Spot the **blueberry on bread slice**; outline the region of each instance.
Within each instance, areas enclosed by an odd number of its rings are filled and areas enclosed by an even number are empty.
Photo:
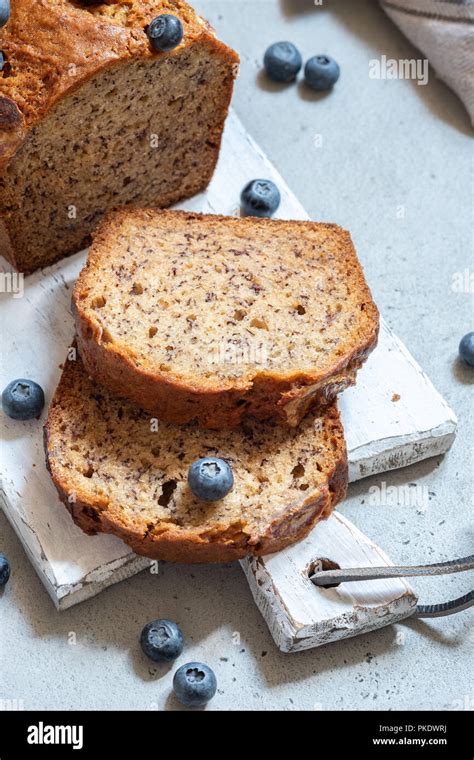
[[[354,383],[357,370],[377,343],[379,317],[348,232],[335,225],[311,222],[227,217],[144,209],[112,211],[98,228],[86,264],[76,283],[73,298],[79,349],[87,372],[111,391],[134,402],[161,420],[181,424],[195,421],[201,427],[217,429],[236,426],[249,415],[261,420],[274,418],[295,427],[309,409],[331,403],[338,393]]]
[[[202,191],[208,185],[216,163],[239,56],[217,39],[211,27],[184,1],[136,0],[92,3],[66,0],[16,0],[12,3],[0,0],[0,87],[0,251],[19,271],[28,273],[84,248],[95,225],[108,208],[118,206],[167,206]]]
[[[155,18],[147,28],[147,35],[154,50],[158,52],[167,52],[178,46],[182,41],[184,33],[183,26],[179,18],[171,14],[161,14]]]
[[[60,382],[53,399],[45,428],[45,444],[47,464],[60,496],[76,523],[88,534],[103,532],[119,536],[138,553],[148,557],[180,562],[223,562],[277,551],[303,538],[320,519],[328,517],[336,504],[344,497],[347,484],[347,459],[342,427],[335,404],[314,418],[308,416],[298,428],[290,430],[273,422],[258,423],[251,421],[234,430],[212,431],[160,422],[156,433],[148,415],[135,405],[110,393],[92,380],[79,360],[66,362]],[[221,500],[209,502],[195,496],[188,484],[188,467],[201,457],[216,457],[228,463],[233,470],[234,486]]]
[[[224,498],[233,487],[234,481],[232,469],[228,462],[218,457],[205,457],[197,460],[191,464],[188,473],[188,483],[191,490],[196,497],[208,502],[217,501]]]
[[[0,0],[0,28],[5,26],[9,19],[10,15],[10,0]]]

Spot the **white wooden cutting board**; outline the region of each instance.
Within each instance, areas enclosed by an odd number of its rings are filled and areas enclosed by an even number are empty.
[[[65,608],[94,595],[106,587],[149,566],[151,561],[136,556],[119,540],[111,536],[87,537],[76,527],[59,501],[44,464],[41,424],[36,421],[14,422],[1,414],[5,441],[1,449],[2,500],[5,512],[57,606]],[[357,386],[344,394],[341,406],[348,444],[351,480],[406,465],[445,452],[454,438],[456,427],[455,416],[408,352],[383,322],[380,343],[359,375]],[[0,380],[2,389],[12,378],[24,376],[37,380],[45,390],[48,403],[56,386],[67,348],[73,337],[73,324],[69,309],[72,286],[84,262],[85,254],[80,253],[25,279],[23,297],[15,299],[11,293],[1,295],[0,310],[3,352]],[[278,216],[284,218],[307,219],[306,212],[235,116],[231,114],[227,124],[219,166],[207,192],[181,205],[184,209],[237,215],[240,190],[249,179],[259,177],[273,178],[281,189],[282,201]],[[381,564],[388,562],[376,547],[346,521],[333,516],[321,530],[319,526],[307,543],[287,552],[287,567],[295,571],[304,559],[299,549],[304,545],[309,553],[319,550],[319,544],[312,546],[313,536],[334,536],[334,548],[353,546],[355,557],[378,558]],[[390,580],[376,599],[374,616],[389,622],[401,613],[390,608],[391,602],[403,595],[403,613],[407,614],[416,601],[406,585]],[[266,615],[276,639],[287,651],[293,649],[289,632],[279,639],[277,614]],[[278,587],[284,553],[278,560],[267,563],[264,571],[267,587],[273,573]],[[356,596],[359,607],[372,595],[369,583],[365,592],[359,588]],[[263,588],[252,567],[244,563],[251,584]],[[352,609],[352,600],[348,597],[337,605],[339,615]],[[264,605],[262,592],[257,600],[262,610],[268,610],[268,593]],[[303,629],[307,628],[314,609],[303,620]],[[358,620],[354,621],[350,636],[357,632]],[[313,636],[308,645],[318,643],[318,638]],[[294,648],[302,648],[301,639]]]
[[[246,575],[255,601],[266,621],[277,646],[284,652],[295,652],[365,633],[408,617],[416,608],[417,598],[408,583],[402,579],[384,579],[368,582],[355,582],[340,584],[335,588],[316,587],[310,580],[309,576],[317,560],[328,559],[342,567],[380,567],[392,564],[386,554],[342,515],[336,512],[329,519],[318,524],[307,538],[277,554],[244,560],[240,563]]]

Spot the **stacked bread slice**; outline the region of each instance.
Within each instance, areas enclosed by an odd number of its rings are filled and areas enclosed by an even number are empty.
[[[334,225],[191,214],[183,212],[162,213],[148,209],[130,214],[127,210],[111,213],[98,231],[86,265],[77,283],[73,300],[80,351],[88,373],[119,395],[125,395],[161,419],[180,424],[195,421],[199,426],[212,428],[233,427],[249,414],[260,419],[276,416],[293,426],[298,424],[310,406],[332,401],[339,391],[355,382],[355,372],[377,341],[378,315],[348,233]]]
[[[138,553],[154,558],[185,562],[219,562],[277,551],[300,539],[344,497],[347,484],[347,460],[343,431],[335,399],[339,392],[355,381],[355,373],[377,342],[378,315],[348,233],[334,225],[214,216],[145,209],[113,211],[101,222],[73,295],[78,351],[66,365],[50,409],[45,431],[47,462],[57,489],[78,525],[88,533],[109,532],[120,536]],[[234,489],[220,501],[204,502],[191,493],[187,480],[188,469],[196,459],[208,456],[223,458],[233,467]]]

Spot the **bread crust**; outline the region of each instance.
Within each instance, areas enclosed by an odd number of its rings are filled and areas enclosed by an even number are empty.
[[[62,380],[53,399],[44,429],[44,442],[46,463],[61,500],[67,508],[76,524],[87,534],[93,535],[99,532],[114,534],[123,540],[137,553],[151,558],[184,563],[219,563],[237,560],[249,555],[262,555],[279,551],[305,537],[319,520],[326,519],[346,494],[348,479],[347,455],[340,418],[336,405],[332,405],[326,412],[328,424],[335,430],[337,443],[325,482],[315,487],[298,503],[289,504],[258,532],[253,532],[241,518],[226,526],[218,523],[211,527],[188,528],[164,521],[158,521],[151,526],[133,517],[125,509],[113,508],[106,498],[97,496],[92,500],[84,490],[73,488],[75,497],[71,498],[71,484],[64,475],[55,453],[54,437],[58,435],[61,425],[59,408],[68,392],[67,380]]]
[[[15,110],[15,125],[10,124],[8,131],[16,134],[19,147],[26,137],[28,131],[38,123],[60,99],[72,92],[103,69],[124,61],[138,59],[172,58],[180,55],[183,50],[197,42],[208,47],[232,67],[240,63],[237,53],[217,39],[212,27],[183,0],[115,0],[92,6],[73,5],[69,0],[15,0],[8,23],[0,31],[0,47],[12,71],[12,75],[0,79],[0,135],[5,131],[1,112]],[[185,32],[182,44],[167,53],[154,53],[145,32],[146,25],[160,13],[174,13],[182,21]],[[0,171],[5,168],[12,153],[5,156],[0,151]]]
[[[369,329],[355,341],[350,352],[341,357],[328,371],[295,371],[284,373],[271,370],[258,371],[249,379],[238,378],[211,388],[175,376],[170,372],[165,373],[137,365],[133,357],[133,352],[113,343],[102,341],[102,329],[83,306],[86,289],[83,280],[89,269],[93,269],[101,247],[121,222],[131,212],[146,225],[148,214],[157,212],[151,208],[132,212],[121,209],[109,213],[96,230],[87,263],[75,286],[72,302],[73,314],[75,318],[79,350],[86,369],[92,377],[118,395],[127,397],[155,416],[165,421],[180,424],[196,421],[200,427],[215,429],[236,427],[249,414],[258,419],[277,418],[291,427],[297,426],[310,408],[318,408],[330,404],[340,392],[355,383],[357,371],[377,344],[379,329],[379,315],[359,264],[355,274],[355,280],[364,300],[364,308],[368,318]],[[328,231],[343,235],[346,255],[354,256],[350,235],[336,225],[263,219],[243,219],[213,215],[205,215],[210,227],[217,221],[248,227],[250,235],[253,225],[269,225],[280,231],[297,224],[325,227]],[[173,220],[203,218],[200,214],[169,210],[166,214],[172,224]]]
[[[15,0],[8,23],[0,31],[0,49],[5,57],[8,75],[0,78],[0,225],[3,229],[4,244],[0,252],[16,267],[27,274],[38,268],[38,264],[28,267],[27,254],[16,241],[15,200],[1,187],[10,163],[26,141],[32,129],[54,109],[56,105],[102,71],[135,60],[174,59],[196,44],[206,49],[229,68],[227,89],[216,109],[216,125],[209,148],[210,160],[203,163],[201,180],[185,191],[173,192],[159,201],[165,207],[204,190],[212,176],[219,152],[223,127],[231,98],[234,80],[238,72],[239,57],[233,50],[218,40],[211,26],[182,0],[107,0],[98,5],[74,4],[66,0]],[[178,15],[184,26],[184,39],[178,47],[166,53],[157,53],[151,47],[145,31],[147,24],[161,12]],[[69,246],[65,240],[64,250],[45,261],[48,265],[60,258],[81,250],[77,245]],[[89,244],[90,239],[87,235],[82,242],[83,247]]]

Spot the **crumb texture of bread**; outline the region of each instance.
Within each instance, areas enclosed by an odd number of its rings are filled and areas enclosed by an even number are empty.
[[[148,209],[135,211],[119,210],[108,215],[96,232],[87,262],[74,289],[73,303],[80,353],[89,374],[114,392],[127,397],[164,421],[180,424],[196,421],[199,426],[217,429],[236,426],[249,415],[261,420],[275,417],[295,427],[309,410],[332,402],[337,394],[355,382],[356,371],[377,343],[379,318],[349,234],[334,224],[227,217]]]
[[[90,242],[90,233],[107,209],[118,206],[152,206],[164,207],[202,191],[210,181],[218,156],[222,132],[237,71],[238,56],[216,38],[210,26],[183,1],[116,0],[112,3],[89,4],[67,0],[16,0],[12,5],[10,20],[0,32],[0,45],[5,61],[0,80],[0,252],[25,274],[79,250]],[[183,43],[168,53],[153,52],[145,31],[151,20],[161,13],[172,13],[181,19],[184,29]]]
[[[233,431],[213,431],[159,422],[156,430],[145,412],[129,402],[114,396],[90,379],[79,359],[66,362],[60,382],[50,407],[45,429],[45,446],[47,465],[60,496],[76,523],[87,533],[106,532],[120,537],[138,553],[153,558],[189,563],[227,562],[253,554],[259,555],[278,551],[304,537],[319,520],[328,517],[335,505],[344,497],[347,486],[347,459],[343,431],[336,405],[332,405],[315,418],[307,418],[298,429],[287,429],[272,422],[247,424]],[[188,487],[187,474],[190,464],[201,456],[218,456],[227,460],[233,468],[235,482],[233,490],[219,502],[205,503],[195,498]]]

